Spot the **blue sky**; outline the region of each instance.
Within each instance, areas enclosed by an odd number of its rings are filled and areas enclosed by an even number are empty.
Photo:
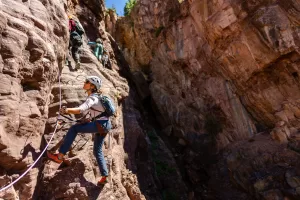
[[[114,5],[117,11],[117,13],[119,16],[123,16],[124,15],[123,12],[125,4],[127,0],[105,0],[106,9],[107,8],[112,8],[112,5]]]

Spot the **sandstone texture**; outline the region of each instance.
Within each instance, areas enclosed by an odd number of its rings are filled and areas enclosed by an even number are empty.
[[[110,33],[110,35],[114,38],[115,38],[116,24],[118,17],[116,13],[111,9],[109,9],[105,11],[106,15],[105,16],[105,28],[108,33]]]
[[[242,142],[231,148],[230,153],[226,159],[230,176],[233,183],[241,189],[248,191],[257,199],[265,199],[269,200],[274,199],[299,199],[300,197],[298,181],[299,177],[299,154],[289,149],[282,145],[273,142],[273,140],[266,135],[259,135],[255,137],[254,141],[250,141]]]
[[[49,199],[53,198],[58,199],[120,199],[125,200],[129,199],[144,200],[145,198],[140,190],[136,175],[131,172],[132,169],[126,165],[126,159],[128,159],[128,153],[124,150],[125,140],[133,145],[135,144],[135,137],[128,141],[126,134],[130,133],[134,134],[134,130],[129,130],[124,126],[125,114],[122,107],[127,105],[123,100],[129,98],[129,88],[127,80],[121,77],[118,72],[121,66],[117,65],[117,61],[112,46],[114,42],[109,33],[105,31],[103,19],[104,7],[104,2],[82,1],[84,2],[68,1],[68,12],[73,14],[74,17],[79,19],[85,29],[86,33],[83,37],[84,44],[81,48],[81,67],[79,71],[74,71],[74,62],[70,67],[65,66],[62,71],[61,81],[62,87],[63,104],[70,106],[75,106],[80,104],[86,97],[82,88],[86,76],[91,75],[96,75],[102,78],[103,83],[102,92],[110,97],[113,101],[117,109],[117,114],[112,120],[113,128],[109,135],[107,135],[103,149],[109,170],[109,183],[102,187],[95,186],[100,177],[99,169],[93,154],[93,136],[89,134],[79,135],[73,145],[68,155],[70,165],[66,165],[58,166],[54,163],[46,161],[40,172],[40,181],[36,191],[36,198],[41,199]],[[113,70],[106,69],[96,59],[87,43],[88,40],[94,41],[99,37],[103,39],[104,47],[108,50]],[[45,140],[48,141],[54,128],[56,113],[59,107],[59,85],[56,83],[52,88],[53,100],[49,106],[50,111],[46,125]],[[71,124],[62,124],[57,133],[49,148],[53,151],[57,149],[65,134]],[[90,7],[96,7],[101,8],[100,13]],[[132,119],[133,123],[139,128],[138,124]],[[81,116],[72,116],[76,118]]]
[[[0,5],[0,102],[1,118],[0,122],[1,176],[1,187],[16,179],[36,158],[40,152],[41,140],[44,132],[46,119],[48,118],[49,104],[51,100],[51,87],[53,83],[57,81],[59,69],[63,66],[64,57],[67,46],[68,36],[67,15],[65,14],[64,3],[58,0],[47,0],[43,1],[35,0],[26,1],[10,0],[1,0]],[[28,199],[33,193],[37,179],[38,169],[35,168],[9,190],[10,195],[6,192],[0,194],[0,198],[9,199]]]
[[[121,199],[145,199],[145,196],[141,193],[137,177],[127,165],[128,155],[124,150],[125,133],[132,131],[125,128],[123,122],[126,118],[123,113],[124,100],[129,94],[129,88],[127,80],[118,73],[123,69],[118,63],[113,47],[116,46],[112,37],[105,31],[104,14],[104,1],[92,1],[30,0],[26,1],[14,0],[0,0],[0,70],[1,74],[0,93],[1,114],[0,127],[0,148],[1,152],[0,171],[0,184],[1,188],[17,178],[35,161],[50,140],[56,125],[58,109],[62,104],[71,107],[79,105],[85,100],[86,96],[82,88],[86,75],[97,75],[103,79],[103,92],[112,99],[117,109],[117,115],[112,119],[113,129],[106,138],[104,150],[110,173],[109,183],[102,188],[95,186],[100,177],[93,151],[93,134],[79,135],[73,145],[68,155],[69,165],[58,165],[49,161],[43,156],[30,172],[23,178],[10,188],[0,193],[0,199]],[[81,64],[81,70],[74,71],[75,65],[73,60],[71,66],[65,66],[65,59],[68,53],[69,37],[67,14],[72,15],[80,21],[85,29],[86,33],[83,37],[84,45],[80,48]],[[97,60],[87,44],[88,40],[93,41],[100,37],[104,42],[104,47],[108,50],[113,70],[106,69]],[[48,150],[56,151],[67,130],[73,124],[67,121],[58,126],[53,139],[50,143]],[[135,119],[131,119],[138,130],[139,126]],[[132,145],[137,139],[125,140]],[[81,116],[69,116],[78,119]],[[145,134],[140,136],[145,138]],[[134,154],[136,149],[132,149]]]
[[[97,75],[103,80],[103,92],[113,100],[118,113],[112,119],[113,130],[106,137],[103,149],[110,173],[109,183],[101,187],[95,186],[100,177],[93,151],[93,134],[79,134],[67,156],[69,162],[61,165],[51,162],[44,155],[28,174],[15,184],[0,194],[0,199],[55,199],[180,200],[216,199],[225,200],[239,199],[248,200],[300,199],[300,153],[299,68],[299,24],[300,0],[274,0],[183,0],[138,0],[128,17],[119,17],[110,9],[106,10],[103,0],[0,0],[0,188],[15,180],[35,161],[49,141],[49,150],[56,151],[60,145],[67,130],[74,123],[61,117],[55,136],[50,142],[57,120],[57,112],[62,105],[74,107],[82,103],[87,97],[82,88],[86,76]],[[81,22],[86,32],[83,36],[83,44],[80,49],[81,69],[75,70],[73,59],[70,66],[65,65],[69,45],[68,14]],[[95,57],[87,42],[101,38],[109,54],[111,69],[105,68]],[[80,115],[71,115],[72,119],[79,119]]]
[[[143,101],[153,108],[157,120],[162,128],[161,136],[172,142],[172,152],[179,164],[185,167],[185,179],[195,191],[189,194],[190,199],[254,199],[298,199],[296,190],[297,184],[288,183],[291,179],[296,180],[298,175],[296,171],[298,159],[299,121],[299,30],[299,1],[295,0],[280,1],[274,0],[243,1],[239,0],[223,0],[209,1],[205,0],[167,1],[156,0],[152,1],[139,0],[128,17],[118,19],[116,27],[116,38],[130,67],[133,80]],[[249,155],[240,160],[233,152],[241,152]],[[209,188],[213,189],[218,188],[219,192],[210,192]],[[203,189],[203,181],[208,185],[208,189]],[[251,195],[233,190],[234,187]],[[264,152],[271,158],[261,157]],[[234,165],[229,164],[230,159],[234,160]],[[276,166],[280,169],[276,175]],[[219,183],[220,187],[215,186]]]
[[[216,133],[218,147],[222,148],[234,141],[247,138],[264,128],[273,128],[277,122],[284,121],[290,129],[299,129],[297,103],[299,91],[298,84],[298,46],[299,35],[297,14],[299,2],[294,0],[282,1],[230,1],[223,0],[215,1],[183,1],[180,5],[179,1],[152,1],[140,0],[134,8],[129,18],[120,19],[117,24],[118,35],[116,37],[121,47],[133,73],[142,72],[145,80],[138,80],[139,85],[144,81],[148,84],[163,127],[172,126],[174,135],[180,132],[179,137],[192,143],[199,135],[204,134]],[[210,131],[209,124],[216,122],[222,126]]]

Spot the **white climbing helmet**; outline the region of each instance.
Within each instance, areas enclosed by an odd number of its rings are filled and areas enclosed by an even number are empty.
[[[88,81],[94,85],[96,86],[97,90],[99,90],[101,88],[102,84],[102,82],[100,78],[96,76],[88,76],[87,78],[86,76],[86,81]]]

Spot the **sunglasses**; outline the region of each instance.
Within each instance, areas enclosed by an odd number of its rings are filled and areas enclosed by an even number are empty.
[[[86,84],[90,83],[87,79],[84,83]]]

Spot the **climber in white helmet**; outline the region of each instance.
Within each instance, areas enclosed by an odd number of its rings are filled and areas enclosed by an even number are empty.
[[[97,185],[104,184],[107,182],[108,171],[105,159],[103,153],[102,148],[106,134],[108,133],[111,128],[111,123],[109,117],[113,115],[115,111],[113,104],[109,98],[104,96],[100,94],[100,90],[102,83],[101,79],[96,76],[88,76],[85,81],[83,88],[86,92],[88,96],[85,102],[78,107],[72,108],[63,107],[60,110],[61,115],[68,114],[76,114],[85,113],[85,118],[84,123],[79,123],[71,126],[66,135],[62,144],[59,149],[59,153],[53,153],[48,151],[47,156],[53,161],[58,163],[62,163],[64,159],[64,156],[70,148],[78,133],[95,133],[94,146],[94,154],[98,163],[100,171],[102,178],[98,181]]]

